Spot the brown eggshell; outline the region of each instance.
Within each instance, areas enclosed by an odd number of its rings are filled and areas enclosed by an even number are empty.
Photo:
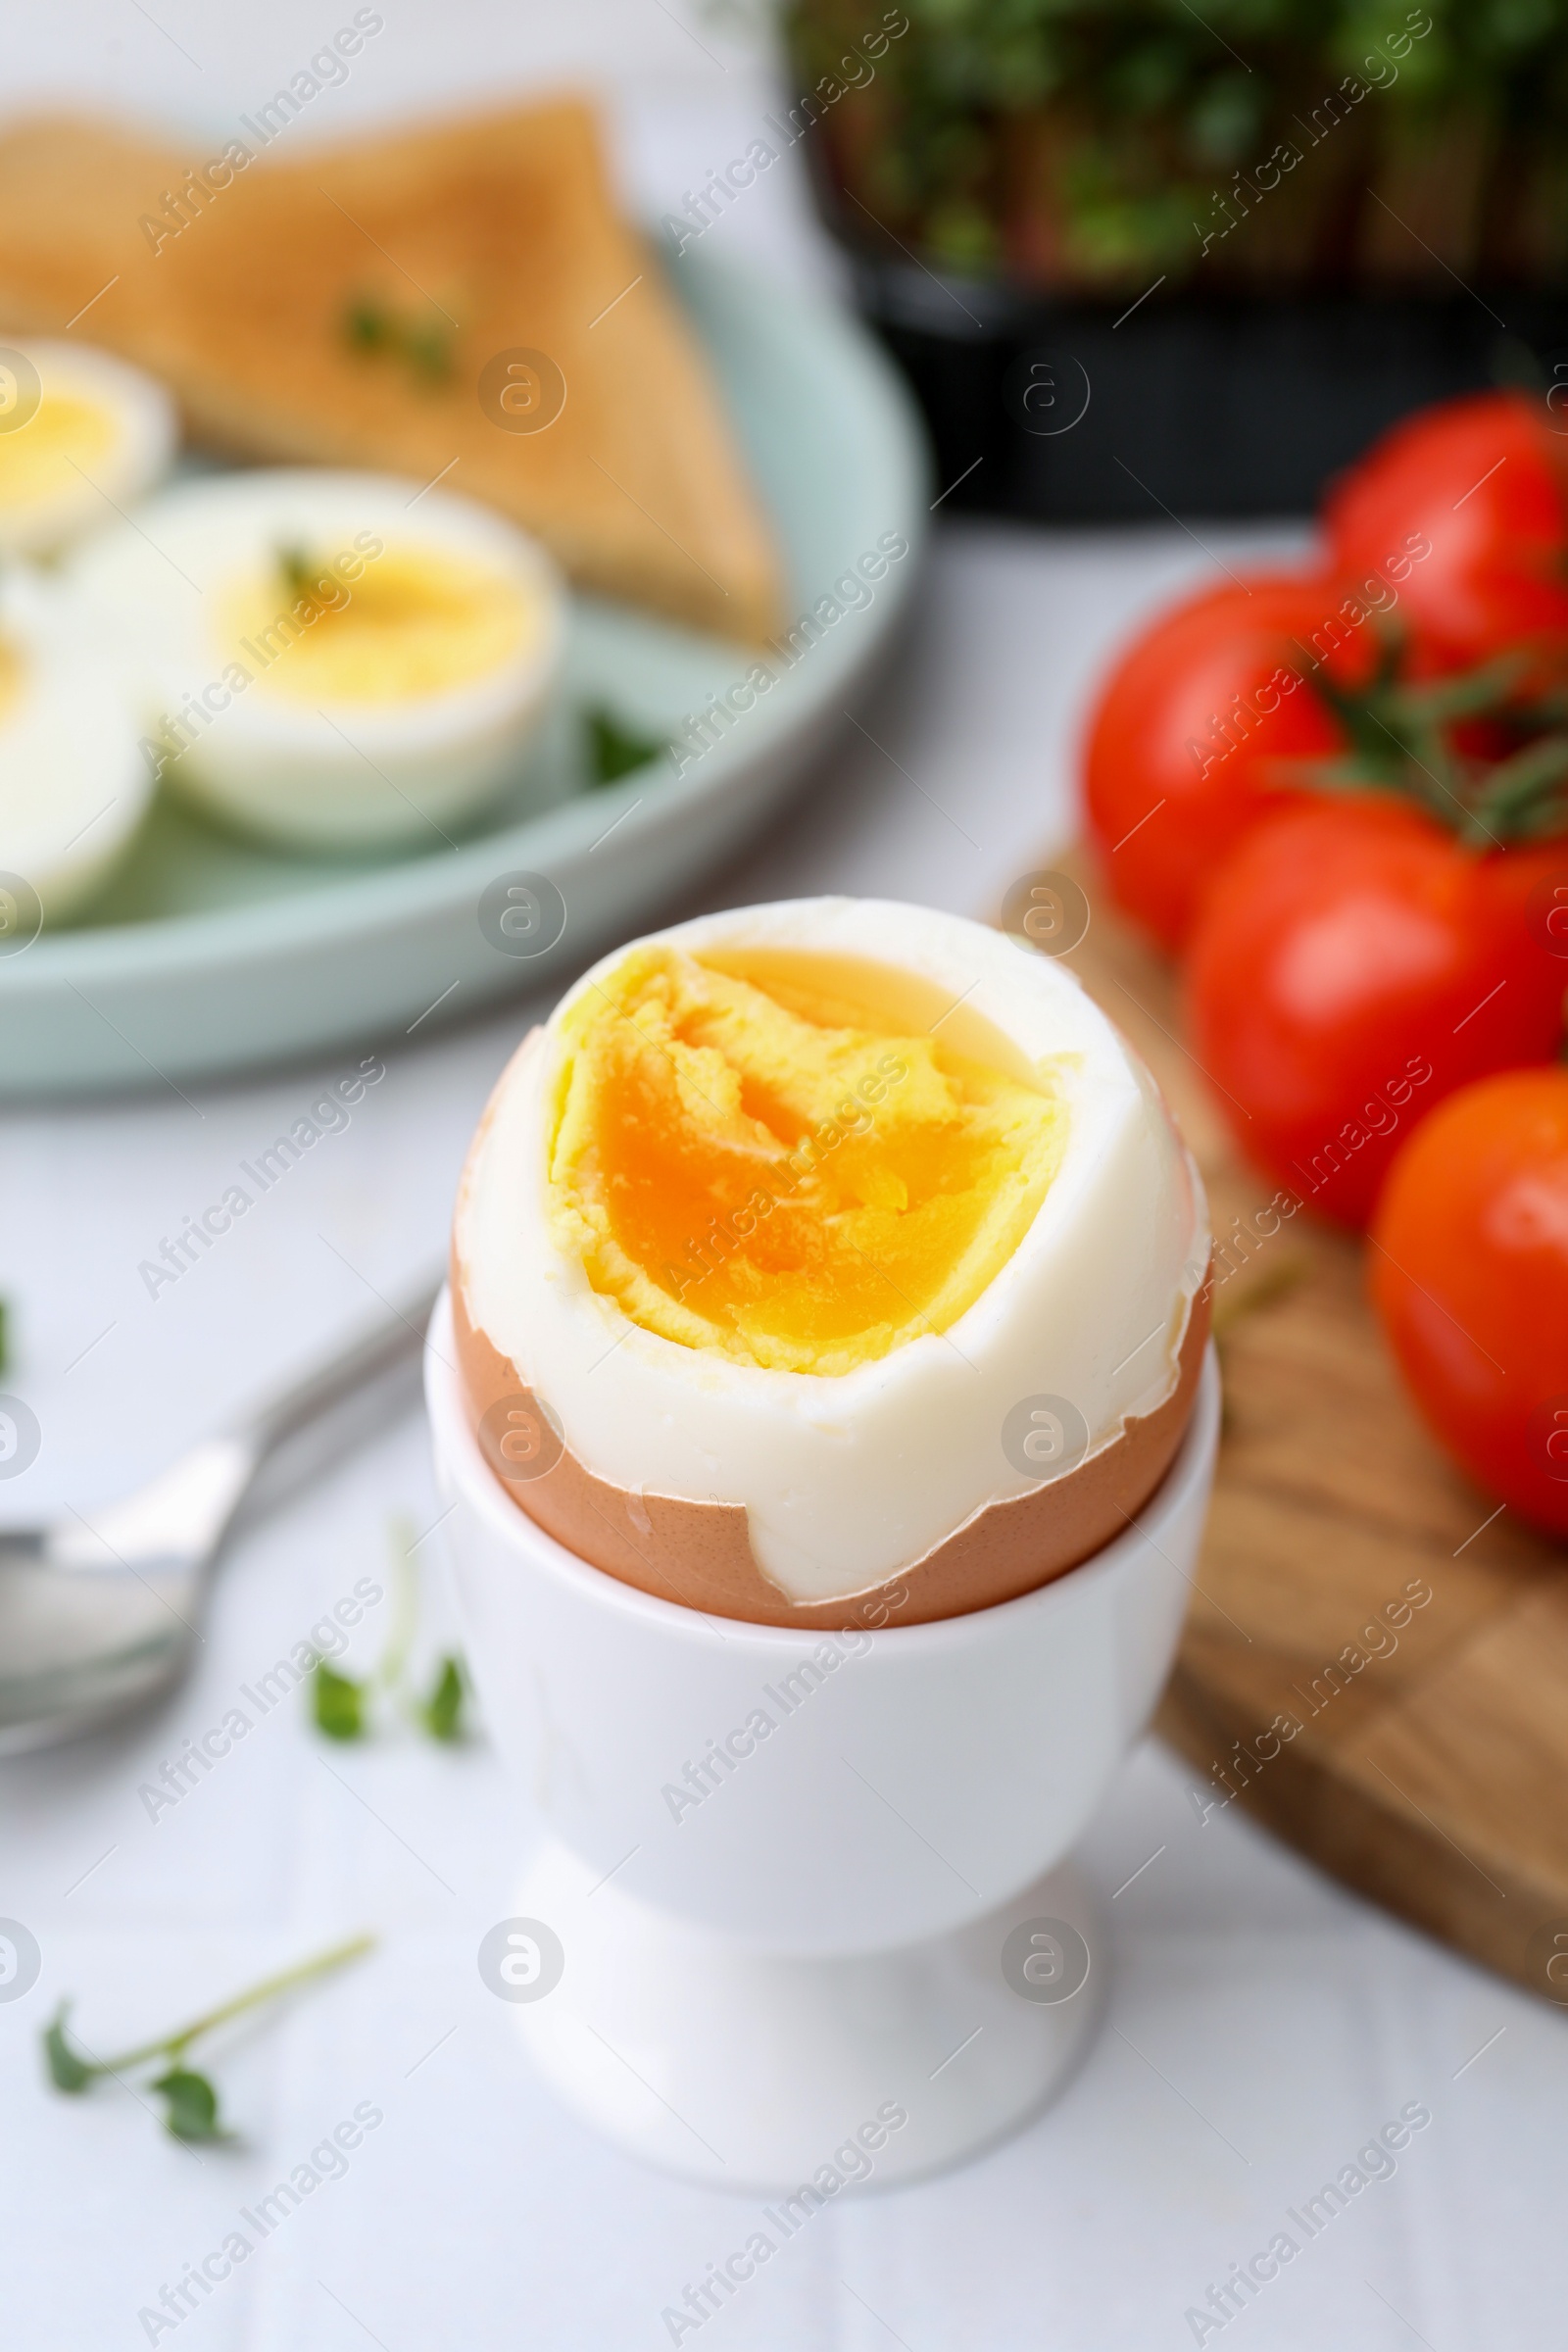
[[[518,1370],[470,1317],[464,1269],[454,1250],[451,1288],[459,1373],[469,1418],[490,1467],[513,1501],[576,1556],[645,1592],[713,1615],[771,1625],[829,1631],[931,1621],[983,1609],[1034,1590],[1087,1559],[1125,1527],[1162,1481],[1186,1432],[1209,1329],[1208,1284],[1203,1283],[1194,1300],[1180,1353],[1178,1381],[1170,1396],[1150,1415],[1127,1422],[1119,1438],[1051,1484],[983,1507],[933,1549],[895,1576],[857,1593],[811,1604],[794,1602],[761,1571],[753,1555],[745,1507],[620,1489],[596,1477],[547,1428]],[[480,1428],[487,1413],[510,1404],[530,1417],[551,1467],[535,1477],[506,1477]]]

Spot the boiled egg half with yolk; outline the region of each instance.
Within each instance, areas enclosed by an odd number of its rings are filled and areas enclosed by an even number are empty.
[[[0,951],[14,952],[40,926],[74,916],[98,891],[125,851],[146,810],[153,791],[153,773],[139,746],[135,711],[123,679],[80,627],[80,619],[49,579],[14,573],[0,581]]]
[[[512,1060],[483,1117],[461,1187],[452,1250],[455,1328],[469,1417],[491,1467],[520,1507],[590,1563],[692,1606],[769,1622],[848,1624],[867,1596],[900,1592],[901,1623],[991,1605],[1072,1566],[1123,1529],[1162,1478],[1183,1437],[1206,1340],[1209,1236],[1202,1188],[1152,1077],[1063,965],[973,921],[907,906],[826,898],[705,917],[616,952],[592,969]]]
[[[536,543],[492,512],[458,496],[380,476],[282,468],[189,481],[149,504],[130,526],[83,551],[74,571],[84,597],[125,640],[144,687],[148,725],[169,782],[193,801],[249,831],[303,848],[447,843],[447,829],[519,777],[558,680],[565,602],[554,565]]]
[[[0,552],[46,558],[88,535],[120,524],[122,511],[142,499],[166,474],[178,439],[174,404],[160,385],[133,368],[95,349],[46,341],[0,349]]]

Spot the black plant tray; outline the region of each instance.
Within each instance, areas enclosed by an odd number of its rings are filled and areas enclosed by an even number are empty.
[[[1310,513],[1325,483],[1398,416],[1432,400],[1507,381],[1558,394],[1547,420],[1568,435],[1568,294],[1482,288],[1444,298],[1327,297],[1238,300],[1154,295],[1131,308],[1027,300],[995,285],[939,277],[918,266],[851,255],[858,306],[908,377],[932,434],[945,506],[1040,521],[1150,520],[1162,510],[1186,517]]]

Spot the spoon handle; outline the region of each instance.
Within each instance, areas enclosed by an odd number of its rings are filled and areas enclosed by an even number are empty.
[[[317,1423],[347,1399],[421,1351],[429,1318],[440,1290],[442,1276],[428,1277],[411,1294],[386,1301],[388,1316],[262,1405],[252,1416],[243,1434],[253,1446],[258,1468],[279,1447]]]
[[[377,1325],[284,1390],[224,1435],[203,1441],[146,1486],[94,1513],[92,1525],[74,1510],[47,1529],[0,1535],[0,1754],[53,1744],[152,1698],[173,1679],[189,1657],[208,1574],[234,1525],[260,1516],[364,1438],[393,1426],[413,1405],[413,1375],[439,1282],[432,1276]]]

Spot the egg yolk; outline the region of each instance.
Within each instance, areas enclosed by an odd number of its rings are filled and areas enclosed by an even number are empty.
[[[944,1333],[982,1294],[1024,1238],[1059,1163],[1066,1134],[1066,1107],[1054,1094],[948,1052],[929,1034],[908,1035],[829,986],[759,984],[662,945],[633,950],[608,978],[589,987],[566,1012],[548,1167],[553,1227],[560,1245],[580,1257],[594,1290],[614,1298],[631,1321],[669,1340],[765,1368],[838,1376],[925,1333]]]
[[[14,509],[39,504],[64,492],[75,495],[82,487],[82,472],[90,472],[116,437],[112,416],[97,405],[63,394],[45,394],[27,422],[0,435],[0,507]]]
[[[428,548],[368,556],[358,577],[348,580],[331,562],[293,555],[229,597],[224,631],[235,649],[234,658],[255,674],[259,667],[269,689],[302,703],[403,704],[467,684],[512,661],[542,622],[537,605],[506,578],[475,564]]]
[[[7,719],[19,696],[23,682],[24,668],[22,658],[16,650],[4,640],[0,638],[0,724]]]

